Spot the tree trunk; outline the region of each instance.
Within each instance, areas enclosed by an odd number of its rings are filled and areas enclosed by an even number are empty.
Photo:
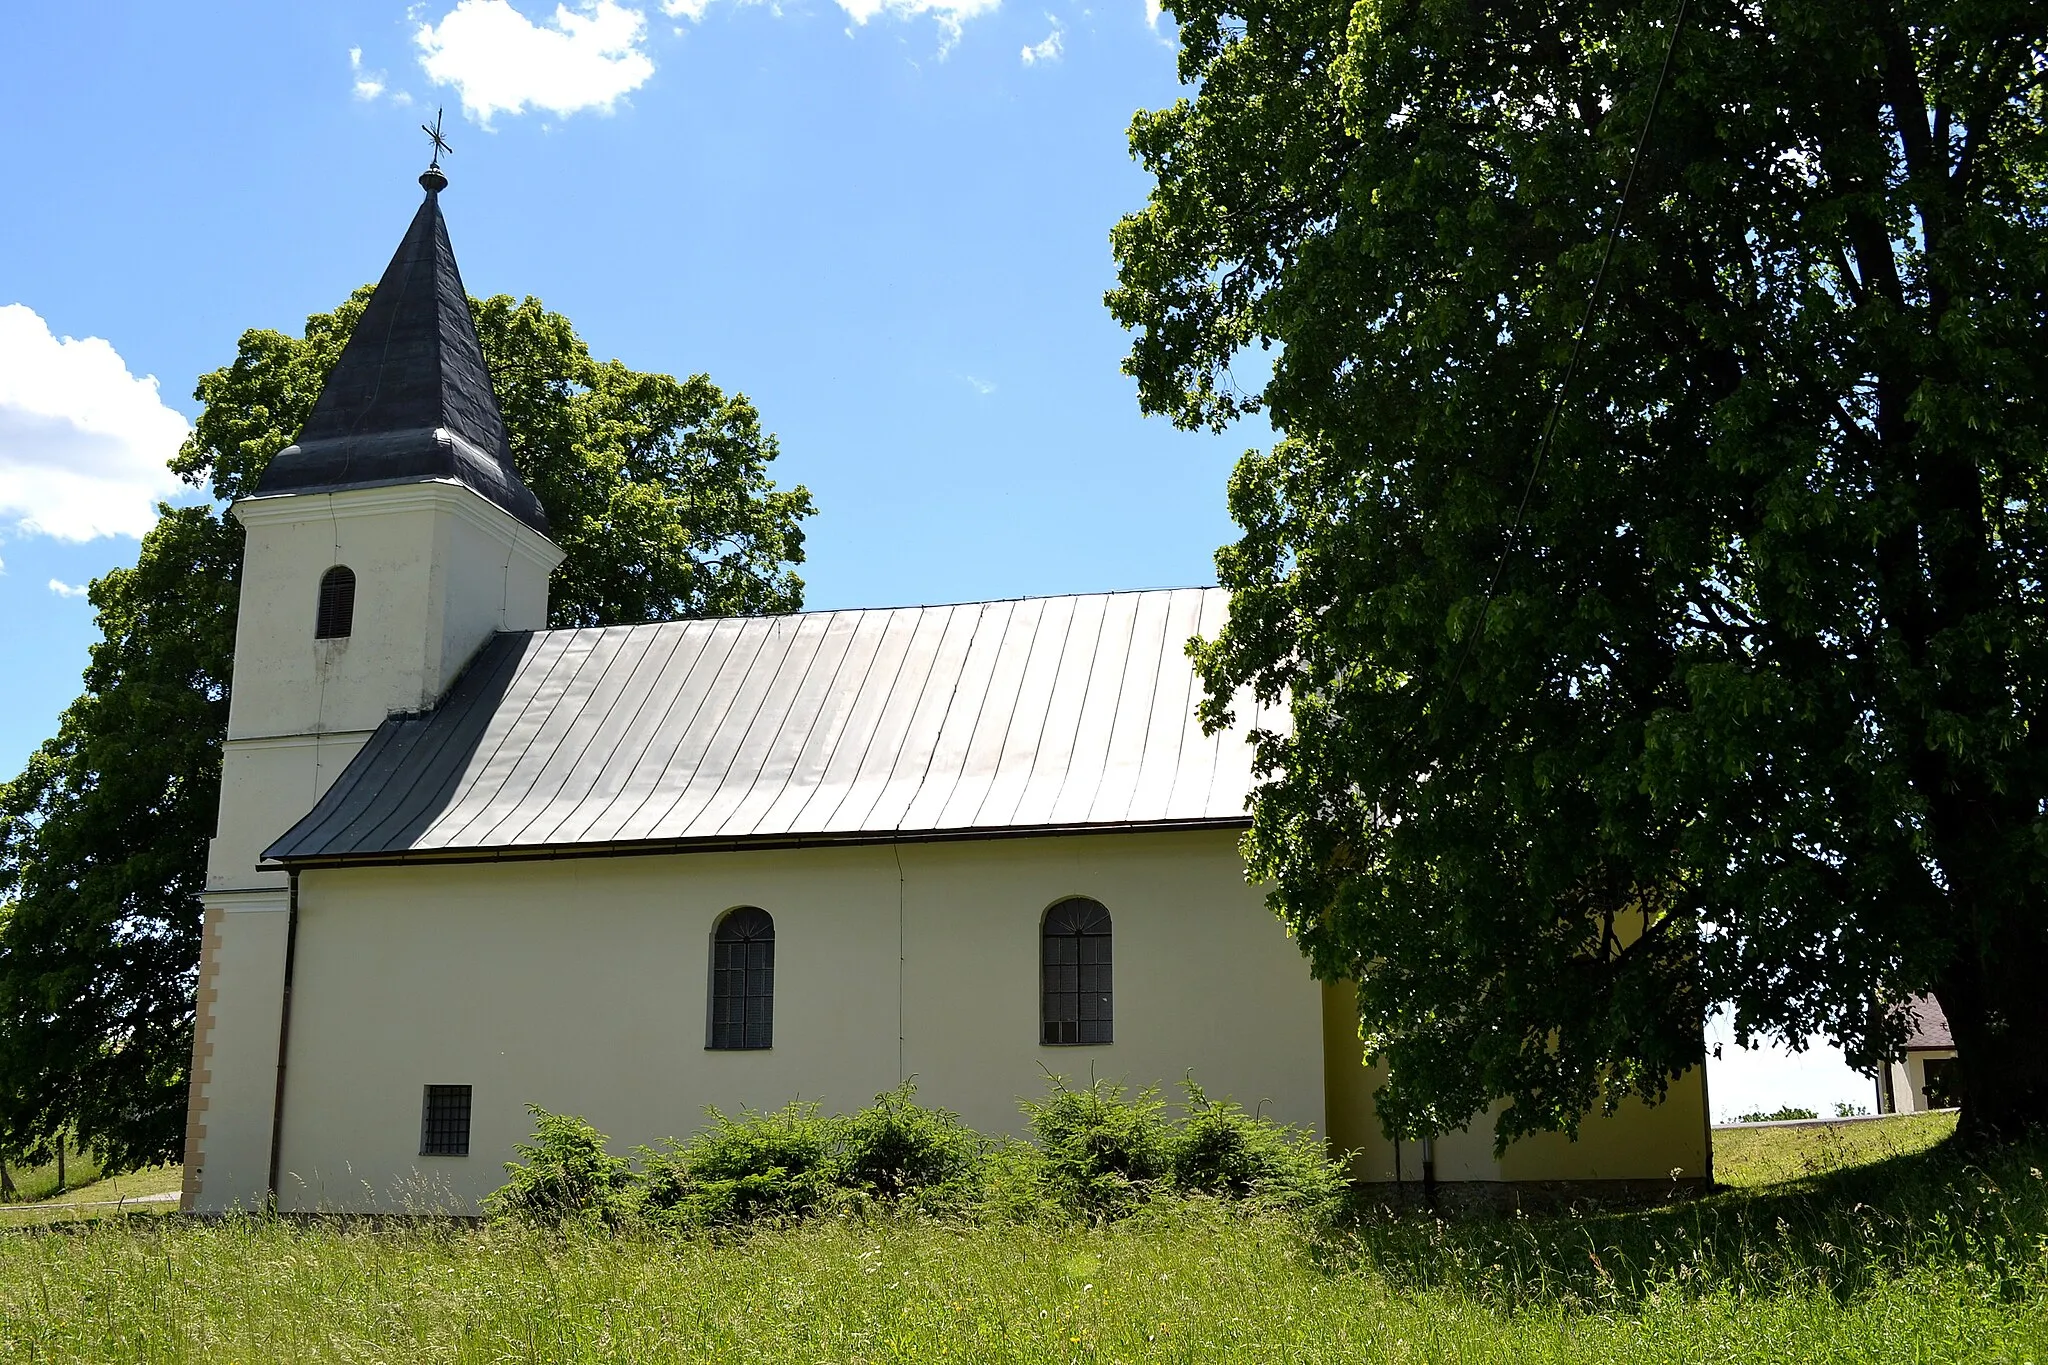
[[[2034,906],[2008,907],[1979,951],[1967,953],[1937,979],[1934,993],[1948,1020],[1958,1056],[1963,1089],[1958,1133],[1967,1143],[1980,1144],[2010,1142],[2032,1132],[2048,1132],[2048,935]]]
[[[0,1160],[0,1201],[11,1202],[15,1199],[17,1192],[4,1160]]]

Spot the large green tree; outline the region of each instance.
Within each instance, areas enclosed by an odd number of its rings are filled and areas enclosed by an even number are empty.
[[[1703,1010],[1732,1000],[1738,1037],[1830,1035],[1866,1067],[1900,1042],[1903,1001],[1931,989],[1960,1047],[1967,1132],[2004,1135],[2048,1119],[2048,439],[2048,7],[2025,0],[1693,0],[1580,364],[1540,472],[1536,460],[1673,30],[1674,0],[1168,0],[1180,19],[1186,100],[1135,120],[1131,141],[1157,188],[1114,232],[1120,275],[1109,306],[1136,333],[1128,365],[1145,408],[1198,427],[1263,410],[1281,436],[1237,467],[1229,500],[1243,537],[1218,556],[1234,604],[1227,629],[1197,649],[1215,719],[1239,686],[1291,698],[1292,731],[1266,736],[1248,851],[1320,974],[1358,981],[1363,1042],[1390,1066],[1381,1112],[1402,1133],[1458,1128],[1499,1100],[1498,1136],[1563,1127],[1630,1092],[1654,1097],[1699,1057]],[[1248,389],[1232,379],[1256,347],[1271,351],[1270,379]]]
[[[163,509],[133,568],[106,574],[90,588],[103,639],[93,647],[84,690],[0,801],[0,1152],[38,1152],[67,1130],[115,1164],[175,1158],[181,1145],[207,839],[213,833],[232,664],[243,531],[225,507],[253,491],[268,460],[296,437],[370,294],[364,288],[333,312],[311,317],[301,338],[261,329],[244,333],[234,362],[201,378],[195,395],[204,409],[172,468],[213,503]],[[471,301],[520,474],[539,498],[567,558],[552,582],[551,623],[563,627],[800,608],[803,522],[814,510],[806,489],[777,490],[767,470],[778,449],[744,396],[727,396],[704,375],[681,380],[594,360],[567,320],[532,298]]]

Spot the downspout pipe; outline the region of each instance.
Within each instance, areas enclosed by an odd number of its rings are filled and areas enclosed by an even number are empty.
[[[1436,1210],[1436,1168],[1432,1136],[1423,1136],[1421,1143],[1422,1174],[1425,1208],[1432,1213]]]
[[[282,1124],[285,1104],[287,1062],[292,1009],[296,951],[300,911],[300,874],[296,869],[288,872],[289,884],[287,936],[283,976],[271,1139],[265,1204],[274,1213],[278,1202],[281,1155]]]

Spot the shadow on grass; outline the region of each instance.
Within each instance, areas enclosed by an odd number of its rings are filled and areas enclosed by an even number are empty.
[[[1906,1275],[1928,1272],[2004,1302],[2048,1292],[2048,1138],[1989,1153],[1970,1153],[1951,1141],[1925,1151],[1846,1169],[1646,1210],[1582,1209],[1538,1216],[1478,1216],[1449,1220],[1379,1208],[1362,1208],[1330,1241],[1331,1268],[1369,1267],[1403,1290],[1447,1289],[1503,1306],[1633,1307],[1656,1295],[1769,1295],[1791,1291],[1822,1292],[1844,1300]]]

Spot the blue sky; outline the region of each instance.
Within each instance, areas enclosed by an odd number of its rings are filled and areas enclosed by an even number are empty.
[[[783,444],[777,479],[809,485],[818,502],[804,574],[811,606],[871,605],[1213,582],[1212,551],[1230,536],[1222,485],[1235,456],[1270,433],[1189,434],[1141,417],[1119,364],[1127,342],[1099,302],[1114,277],[1107,232],[1148,189],[1124,142],[1131,114],[1175,99],[1173,24],[1140,0],[1040,4],[998,0],[606,0],[558,8],[531,0],[9,7],[0,23],[0,178],[11,190],[0,233],[0,765],[11,775],[74,693],[94,630],[81,585],[133,557],[201,372],[227,363],[244,328],[292,330],[379,273],[416,205],[426,142],[416,127],[445,104],[453,155],[444,209],[470,291],[534,295],[571,318],[595,352],[646,370],[699,373],[752,397]],[[1837,1062],[1787,1082],[1816,1104],[1869,1092]],[[1753,1067],[1717,1068],[1715,1110],[1780,1075]]]

